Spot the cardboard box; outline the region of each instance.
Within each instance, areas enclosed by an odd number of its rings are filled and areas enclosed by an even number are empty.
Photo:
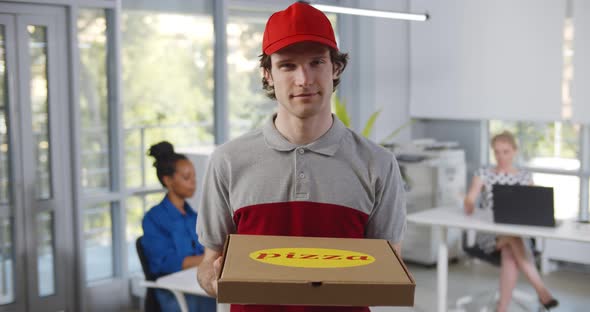
[[[218,303],[250,304],[349,306],[413,306],[414,301],[415,281],[397,254],[387,240],[273,236],[243,235],[230,235],[225,246],[223,267],[218,280]]]

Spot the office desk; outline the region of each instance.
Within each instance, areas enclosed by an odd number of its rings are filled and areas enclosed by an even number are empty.
[[[465,215],[462,207],[440,207],[410,214],[407,216],[407,220],[413,223],[432,226],[435,231],[439,231],[437,270],[437,288],[438,302],[437,306],[439,312],[446,311],[447,303],[448,263],[447,257],[448,253],[448,248],[446,244],[448,228],[456,228],[507,235],[545,238],[584,242],[590,243],[590,225],[568,220],[564,221],[555,228],[532,226],[501,224],[494,224],[491,212],[477,211],[471,216]]]
[[[188,308],[183,294],[188,294],[207,297],[210,297],[200,286],[197,280],[197,268],[190,268],[158,278],[155,282],[144,281],[140,284],[147,287],[166,289],[172,292],[175,296],[179,303],[180,308],[182,312],[188,312]],[[229,305],[225,304],[221,304],[217,303],[217,312],[224,312],[229,311]]]

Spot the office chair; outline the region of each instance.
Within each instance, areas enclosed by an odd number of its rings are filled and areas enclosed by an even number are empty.
[[[151,273],[149,270],[148,262],[141,244],[141,240],[143,236],[139,236],[136,241],[136,247],[137,253],[139,257],[142,269],[144,273],[146,281],[152,282],[156,280],[157,276]],[[154,288],[148,286],[146,290],[146,294],[144,302],[144,312],[162,312],[160,305],[155,296]]]
[[[475,231],[470,231],[470,233],[463,231],[462,236],[462,249],[470,258],[477,259],[497,267],[501,267],[501,256],[500,252],[495,252],[491,254],[486,253],[474,243],[474,239],[468,239],[476,237],[467,237],[471,234],[475,234]],[[479,309],[479,311],[495,311],[495,304],[499,297],[499,290],[494,290],[472,295],[468,295],[458,298],[455,303],[455,308],[448,310],[451,311],[467,311],[465,307],[473,302],[480,301],[487,299],[488,302],[493,303],[494,307],[492,310],[489,310],[487,305]],[[525,311],[530,310],[531,306],[537,306],[537,299],[533,296],[521,291],[518,289],[513,289],[512,302],[513,302]]]

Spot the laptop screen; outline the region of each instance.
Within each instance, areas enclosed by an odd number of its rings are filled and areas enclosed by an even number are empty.
[[[517,185],[502,185],[496,184],[492,186],[493,200],[493,206],[494,222],[499,223],[555,227],[554,211],[553,188],[549,187]]]

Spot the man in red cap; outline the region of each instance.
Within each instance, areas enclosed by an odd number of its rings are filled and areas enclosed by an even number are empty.
[[[405,225],[405,196],[398,165],[391,153],[347,128],[331,112],[331,96],[347,63],[347,55],[339,52],[331,24],[323,13],[306,3],[298,2],[271,16],[266,24],[260,61],[263,72],[263,86],[268,96],[278,102],[277,111],[260,130],[253,131],[218,147],[211,157],[204,180],[203,197],[198,213],[197,231],[200,243],[205,247],[205,254],[198,271],[199,284],[211,295],[217,295],[217,273],[220,269],[222,252],[226,236],[233,233],[244,234],[388,239],[399,252]],[[231,311],[296,311],[300,312],[317,311],[369,311],[368,307],[340,307],[232,305]]]

